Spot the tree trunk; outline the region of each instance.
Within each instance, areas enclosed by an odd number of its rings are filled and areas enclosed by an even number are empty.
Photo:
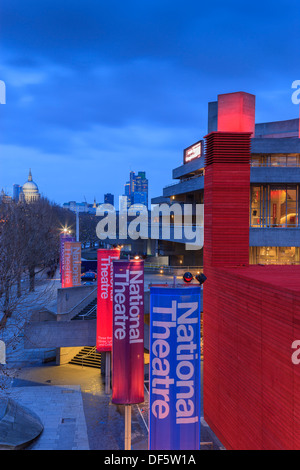
[[[29,290],[30,292],[34,292],[35,288],[35,268],[33,267],[34,268],[29,268]]]
[[[21,274],[18,274],[17,279],[17,297],[20,298],[22,294],[21,289]]]

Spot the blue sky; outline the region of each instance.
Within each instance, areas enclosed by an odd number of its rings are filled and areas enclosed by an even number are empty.
[[[234,0],[207,2],[199,0],[130,0],[126,1],[78,0],[0,0],[0,48],[1,56],[0,79],[6,83],[6,105],[0,105],[0,187],[11,193],[13,183],[24,184],[30,167],[42,194],[59,203],[72,200],[93,202],[94,197],[101,203],[105,192],[121,195],[130,171],[145,171],[149,180],[150,197],[161,195],[163,186],[172,183],[172,169],[181,164],[183,149],[202,138],[207,132],[207,102],[216,100],[219,93],[245,91],[256,95],[256,122],[297,118],[300,110],[291,102],[292,82],[299,79],[300,7],[298,0],[286,1],[240,1]]]

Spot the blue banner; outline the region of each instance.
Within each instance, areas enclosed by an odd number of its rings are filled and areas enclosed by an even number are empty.
[[[181,288],[161,287],[150,287],[150,353],[149,376],[150,387],[149,420],[149,450],[200,450],[200,371],[201,358],[200,347],[200,318],[201,290],[200,286],[190,286]]]

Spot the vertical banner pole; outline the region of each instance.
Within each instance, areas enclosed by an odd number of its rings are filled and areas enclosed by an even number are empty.
[[[111,368],[111,355],[110,351],[107,351],[105,354],[106,358],[105,375],[105,392],[106,394],[110,394],[110,386]]]
[[[131,405],[125,405],[125,450],[131,450]]]
[[[118,405],[125,405],[125,450],[131,450],[131,404],[144,403],[144,264],[143,260],[117,260],[113,262],[113,321],[112,362],[112,403]]]
[[[200,424],[201,416],[200,412],[201,380],[201,340],[200,336],[201,326],[201,287],[193,285],[188,287],[150,287],[150,345],[149,382],[150,386],[149,401],[149,450],[200,450]]]
[[[79,209],[80,208],[76,207],[76,241],[79,242]]]

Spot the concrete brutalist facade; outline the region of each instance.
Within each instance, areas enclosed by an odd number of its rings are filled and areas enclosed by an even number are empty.
[[[286,154],[300,155],[299,119],[292,119],[283,121],[263,123],[255,125],[255,137],[251,139],[251,155]],[[169,199],[169,203],[181,201],[190,195],[201,194],[204,198],[204,175],[196,175],[205,167],[204,156],[201,157],[179,166],[172,171],[173,179],[179,180],[178,183],[163,188],[163,196],[157,197],[152,199],[152,204],[158,204],[165,202]],[[290,228],[259,228],[249,227],[249,246],[270,246],[287,247],[291,246],[300,247],[300,227]],[[300,167],[269,167],[251,167],[250,172],[250,184],[300,184]],[[212,102],[208,104],[208,133],[213,132],[217,130],[218,113],[218,102]],[[179,247],[180,241],[171,239],[172,242],[176,241]]]

